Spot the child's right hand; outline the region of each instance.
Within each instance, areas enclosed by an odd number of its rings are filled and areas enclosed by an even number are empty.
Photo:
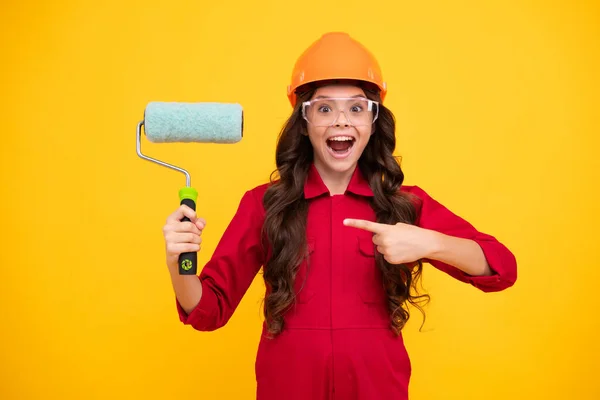
[[[203,230],[206,224],[205,220],[196,216],[196,212],[186,205],[181,205],[178,209],[169,216],[163,228],[163,232],[165,240],[166,248],[167,265],[171,268],[177,268],[178,264],[179,254],[187,252],[196,252],[200,250],[201,236]],[[190,221],[181,222],[184,217],[189,217]]]

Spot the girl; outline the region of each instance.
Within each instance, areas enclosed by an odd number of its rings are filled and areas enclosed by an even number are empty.
[[[402,186],[404,175],[393,154],[395,147],[395,120],[383,103],[387,91],[377,62],[368,50],[345,33],[329,33],[312,44],[297,61],[287,95],[294,109],[279,137],[276,153],[278,179],[247,191],[209,262],[198,276],[179,276],[177,262],[179,253],[200,250],[200,236],[206,222],[184,205],[173,213],[164,227],[167,260],[181,321],[201,331],[213,331],[225,325],[262,266],[266,288],[263,330],[255,363],[258,400],[302,399],[407,399],[411,365],[400,333],[409,318],[409,304],[420,309],[427,296],[418,294],[416,287],[424,261],[457,279],[488,293],[510,287],[516,281],[516,262],[512,253],[492,236],[479,231],[416,186]],[[185,215],[193,222],[179,222]]]

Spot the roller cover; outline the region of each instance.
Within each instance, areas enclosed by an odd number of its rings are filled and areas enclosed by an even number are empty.
[[[192,103],[170,102],[149,102],[145,110],[144,121],[144,128],[147,138],[152,142],[162,143],[171,142],[229,143],[235,143],[241,140],[243,132],[243,110],[241,105],[232,103]]]

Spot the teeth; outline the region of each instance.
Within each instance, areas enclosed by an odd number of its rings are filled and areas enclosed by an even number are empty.
[[[353,140],[353,138],[348,136],[337,136],[339,137],[334,137],[327,140],[336,141],[349,141]]]

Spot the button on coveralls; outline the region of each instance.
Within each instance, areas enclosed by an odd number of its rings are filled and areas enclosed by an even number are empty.
[[[331,196],[313,164],[306,181],[304,193],[309,203],[306,232],[309,251],[309,264],[301,264],[296,280],[297,302],[285,316],[284,331],[273,339],[267,338],[264,323],[255,364],[258,400],[407,399],[411,364],[401,336],[396,336],[390,328],[387,306],[379,272],[375,262],[375,249],[370,232],[342,225],[345,217],[377,221],[368,202],[373,193],[357,167],[344,195]],[[211,258],[199,275],[203,291],[202,298],[196,308],[187,315],[176,300],[177,309],[182,322],[202,331],[212,331],[226,324],[265,261],[265,255],[260,242],[264,211],[262,199],[267,187],[267,183],[245,192],[236,213]],[[470,276],[452,266],[433,260],[424,260],[445,273],[486,292],[499,291],[511,286],[516,281],[516,260],[512,253],[492,236],[480,232],[467,222],[444,207],[417,186],[402,186],[401,190],[415,195],[418,214],[417,226],[454,236],[471,239],[480,245],[494,274],[490,276]]]

